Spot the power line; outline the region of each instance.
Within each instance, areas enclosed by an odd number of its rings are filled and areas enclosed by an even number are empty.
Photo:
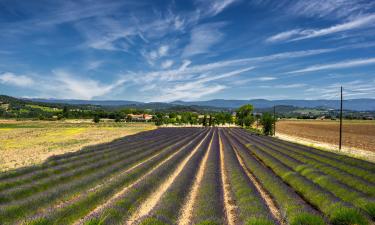
[[[341,94],[340,109],[340,129],[339,133],[340,131],[339,136],[339,150],[341,150],[342,144],[342,121],[343,105],[343,88],[341,85]]]

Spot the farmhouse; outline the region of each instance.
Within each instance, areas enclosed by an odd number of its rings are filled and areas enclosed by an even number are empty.
[[[132,120],[130,121],[146,122],[152,119],[153,117],[152,115],[146,114],[129,114],[126,116]]]

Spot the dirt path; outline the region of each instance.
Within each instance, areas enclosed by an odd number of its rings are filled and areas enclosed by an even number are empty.
[[[209,134],[209,132],[191,152],[178,166],[172,174],[172,175],[167,178],[167,180],[162,183],[155,192],[150,195],[141,205],[135,212],[126,222],[126,224],[131,225],[136,223],[143,217],[149,214],[150,212],[155,206],[158,202],[162,196],[172,184],[176,178],[184,168],[188,162],[192,157],[199,149],[202,144],[207,138]]]
[[[193,184],[190,192],[187,198],[187,200],[183,207],[181,208],[181,212],[178,220],[178,224],[181,225],[189,225],[191,222],[192,215],[193,213],[193,209],[201,182],[203,178],[204,172],[205,171],[209,153],[211,150],[212,143],[213,141],[213,137],[212,137],[207,150],[199,166],[198,171]]]
[[[233,149],[235,150],[235,154],[241,166],[244,170],[246,174],[254,185],[261,196],[264,200],[272,215],[281,225],[286,225],[286,223],[282,216],[280,211],[271,196],[263,187],[257,179],[248,169],[244,163],[242,158],[241,157],[238,153],[238,151],[234,145],[232,145]]]
[[[228,225],[235,225],[237,220],[238,220],[236,213],[237,209],[236,204],[235,206],[233,198],[231,195],[230,183],[229,183],[227,175],[227,172],[225,168],[225,159],[222,141],[221,137],[219,132],[219,136],[220,156],[220,162],[221,178],[223,190],[224,204],[226,214],[226,218],[228,223]]]
[[[120,198],[133,187],[144,179],[164,164],[169,160],[179,153],[184,147],[190,145],[196,139],[194,138],[185,145],[180,148],[172,154],[162,161],[158,163],[158,164],[145,174],[129,185],[118,192],[109,199],[104,203],[98,206],[93,210],[90,212],[83,218],[74,223],[73,225],[83,224],[95,215],[100,213],[101,212],[106,208],[107,208],[113,204],[114,202]]]

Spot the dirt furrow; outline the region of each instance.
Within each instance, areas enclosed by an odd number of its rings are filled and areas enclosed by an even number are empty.
[[[98,214],[110,206],[117,200],[133,187],[152,173],[169,160],[179,153],[184,147],[190,145],[194,140],[193,138],[190,142],[183,146],[177,151],[175,152],[159,163],[149,171],[145,174],[129,185],[120,191],[118,192],[105,202],[105,203],[98,206],[84,217],[85,218],[81,219],[74,223],[74,225],[83,224],[95,215]]]
[[[135,212],[126,222],[126,224],[130,225],[134,224],[140,220],[143,217],[149,214],[149,213],[155,206],[163,195],[171,185],[180,173],[191,158],[199,149],[202,144],[206,139],[208,137],[209,133],[208,133],[191,152],[179,165],[175,171],[167,178],[167,180],[162,183],[155,192],[150,195],[150,197],[145,200]]]
[[[207,150],[199,166],[199,168],[190,192],[187,198],[187,200],[183,207],[181,209],[180,215],[178,220],[178,224],[181,225],[188,225],[191,223],[191,219],[193,211],[194,204],[196,199],[201,182],[202,181],[207,162],[209,154],[211,150],[211,148],[213,140],[213,136],[212,136]],[[212,134],[215,135],[215,133]]]
[[[236,147],[232,145],[233,149],[235,150],[235,154],[241,166],[245,172],[246,174],[254,185],[261,196],[264,200],[272,215],[281,225],[286,225],[286,223],[283,218],[279,209],[273,199],[270,195],[263,187],[259,182],[255,176],[250,172],[244,163],[242,158],[241,157],[238,153]]]
[[[223,190],[224,204],[228,225],[235,225],[238,219],[236,214],[237,208],[235,204],[232,196],[231,193],[230,185],[227,177],[227,173],[225,167],[225,159],[223,150],[223,146],[220,134],[219,132],[219,136],[220,156],[220,162],[221,178]]]

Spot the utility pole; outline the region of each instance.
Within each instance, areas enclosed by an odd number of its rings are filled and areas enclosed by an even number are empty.
[[[340,108],[340,129],[339,133],[340,131],[339,136],[339,150],[341,150],[342,144],[342,122],[343,106],[343,88],[341,85],[341,93]]]
[[[274,116],[273,127],[274,128],[273,131],[274,131],[273,134],[275,137],[276,129],[276,107],[274,104],[274,114],[273,118]]]

